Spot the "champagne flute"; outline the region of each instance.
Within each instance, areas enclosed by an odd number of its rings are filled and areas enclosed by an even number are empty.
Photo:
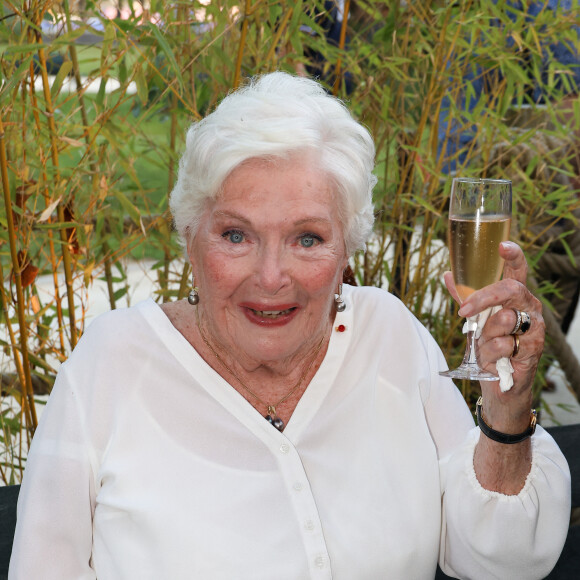
[[[499,244],[509,239],[512,207],[512,194],[511,181],[499,179],[459,178],[453,178],[449,214],[448,242],[452,274],[460,301],[462,302],[473,292],[498,281],[501,277],[504,261],[499,254]],[[440,372],[440,375],[458,379],[481,380],[487,381],[498,380],[498,376],[480,368],[477,358],[475,333],[479,316],[467,319],[467,342],[465,355],[462,363],[457,369]]]

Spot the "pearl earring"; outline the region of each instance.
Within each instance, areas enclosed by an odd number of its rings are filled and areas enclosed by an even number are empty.
[[[194,277],[192,274],[192,288],[189,294],[187,299],[190,305],[194,306],[198,304],[199,303],[199,299],[198,288],[195,286]]]

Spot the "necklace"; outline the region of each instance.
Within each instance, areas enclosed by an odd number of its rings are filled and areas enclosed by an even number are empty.
[[[260,403],[267,407],[267,413],[264,418],[281,432],[285,427],[283,420],[277,415],[276,408],[288,399],[293,393],[299,389],[315,361],[324,341],[324,335],[321,339],[316,348],[313,356],[305,371],[303,372],[295,386],[275,404],[270,404],[259,397],[256,393],[246,386],[236,373],[229,367],[207,339],[203,331],[200,322],[199,311],[196,307],[196,323],[201,337],[205,345],[209,348],[220,364],[224,367],[226,371],[236,379],[240,386]]]

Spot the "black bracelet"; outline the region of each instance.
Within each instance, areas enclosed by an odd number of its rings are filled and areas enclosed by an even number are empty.
[[[537,413],[535,409],[531,409],[530,426],[525,431],[519,434],[508,434],[502,433],[491,428],[484,420],[482,414],[482,397],[480,396],[476,405],[476,414],[479,428],[487,437],[497,442],[505,444],[513,444],[521,442],[533,435],[536,429],[537,417]]]

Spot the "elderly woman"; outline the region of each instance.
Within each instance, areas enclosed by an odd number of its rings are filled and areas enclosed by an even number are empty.
[[[32,445],[22,489],[10,579],[80,579],[331,579],[432,579],[437,565],[460,578],[544,578],[557,559],[566,535],[570,505],[569,472],[560,450],[540,426],[530,438],[530,388],[544,340],[540,305],[525,287],[526,266],[522,251],[512,242],[500,246],[506,264],[504,280],[470,295],[460,310],[466,316],[498,304],[505,307],[489,319],[479,342],[482,360],[491,368],[500,357],[512,356],[514,388],[502,394],[496,382],[483,384],[483,420],[497,432],[520,437],[511,445],[479,433],[457,388],[437,373],[447,365],[432,337],[397,299],[380,289],[341,286],[349,255],[362,248],[371,230],[374,147],[369,133],[314,81],[273,72],[225,98],[215,112],[191,128],[171,204],[177,228],[191,262],[194,279],[190,299],[159,306],[152,300],[95,319],[62,369]],[[530,313],[531,324],[513,353],[514,309]]]

